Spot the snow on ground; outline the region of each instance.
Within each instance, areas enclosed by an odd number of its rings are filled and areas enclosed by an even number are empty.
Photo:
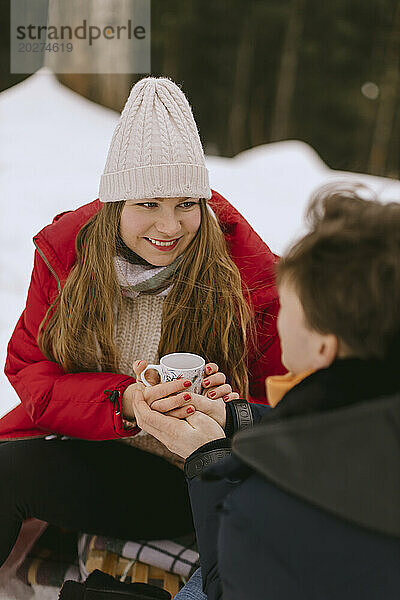
[[[320,186],[333,181],[358,182],[368,186],[384,200],[393,200],[400,201],[400,182],[391,179],[354,173],[337,171],[329,169],[312,148],[303,142],[291,140],[261,146],[245,151],[233,158],[208,157],[207,161],[210,173],[212,187],[227,197],[246,218],[257,232],[275,253],[281,254],[290,242],[305,230],[303,215],[312,192]]]
[[[42,69],[23,82],[0,94],[0,323],[0,417],[18,403],[18,398],[3,374],[7,342],[24,306],[32,265],[34,249],[31,238],[58,213],[91,201],[97,197],[99,180],[105,163],[108,148],[118,116],[115,112],[91,102],[60,84],[49,70]],[[253,148],[233,158],[206,157],[212,187],[228,198],[242,213],[274,251],[280,253],[288,243],[302,231],[302,216],[310,194],[318,186],[329,181],[348,179],[368,184],[384,198],[400,201],[400,183],[387,179],[334,171],[327,167],[312,148],[300,141],[286,141]]]

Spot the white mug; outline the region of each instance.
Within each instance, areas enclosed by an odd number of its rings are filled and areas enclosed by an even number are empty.
[[[160,374],[160,382],[164,383],[172,381],[180,377],[193,381],[190,390],[197,394],[201,394],[201,385],[204,374],[205,361],[202,357],[195,354],[183,352],[179,352],[166,355],[160,359],[160,365],[149,364],[141,374],[141,381],[147,386],[152,385],[145,379],[145,374],[148,369],[154,369]]]

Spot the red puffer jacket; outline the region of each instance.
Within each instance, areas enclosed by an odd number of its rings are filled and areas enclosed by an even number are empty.
[[[9,342],[5,369],[5,373],[21,400],[21,404],[0,419],[0,441],[38,437],[52,433],[90,440],[105,440],[126,437],[127,433],[123,428],[120,410],[120,399],[124,391],[135,380],[130,376],[106,372],[65,373],[58,363],[45,359],[36,342],[38,328],[49,306],[64,284],[76,260],[75,239],[79,230],[102,206],[98,199],[75,210],[57,215],[51,224],[42,229],[33,239],[36,249],[33,270],[26,305]],[[258,338],[256,350],[249,348],[249,361],[251,401],[266,403],[264,383],[265,376],[284,372],[280,357],[280,348],[276,327],[276,319],[278,308],[277,291],[274,282],[273,266],[277,259],[246,221],[222,196],[213,191],[210,205],[219,219],[233,259],[240,271],[243,280],[252,290],[252,299],[256,313]],[[138,428],[129,431],[132,436],[138,432]]]

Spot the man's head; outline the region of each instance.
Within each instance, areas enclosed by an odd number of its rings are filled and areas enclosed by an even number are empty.
[[[384,205],[376,201],[362,199],[359,195],[363,188],[326,187],[316,193],[306,214],[311,225],[310,232],[288,250],[279,263],[277,271],[281,309],[278,320],[278,328],[281,340],[283,362],[287,369],[296,374],[307,370],[328,367],[336,357],[353,356],[366,359],[373,358],[384,360],[399,347],[400,325],[400,204],[393,203]]]

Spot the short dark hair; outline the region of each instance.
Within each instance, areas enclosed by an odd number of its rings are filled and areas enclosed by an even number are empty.
[[[394,202],[383,204],[375,199],[362,199],[368,189],[363,186],[344,187],[332,184],[319,189],[314,195],[307,211],[307,219],[311,227],[309,233],[292,246],[280,261],[277,267],[278,284],[288,278],[293,285],[301,301],[308,327],[323,333],[334,333],[356,357],[385,359],[395,348],[399,351],[400,325],[400,204]]]

